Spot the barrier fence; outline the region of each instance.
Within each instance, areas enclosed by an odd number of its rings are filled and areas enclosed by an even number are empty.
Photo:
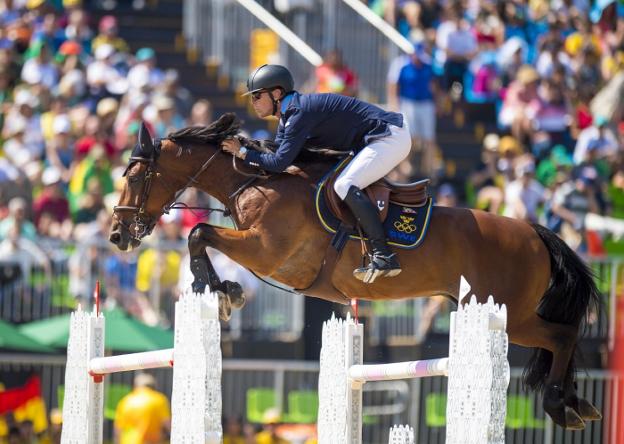
[[[63,422],[61,444],[101,444],[103,440],[104,400],[104,376],[115,373],[174,366],[171,407],[172,415],[171,442],[177,444],[195,442],[218,443],[222,442],[221,415],[221,349],[218,298],[216,294],[194,294],[188,289],[176,304],[175,344],[173,349],[104,357],[105,321],[99,309],[99,284],[96,288],[96,304],[91,314],[80,309],[72,313],[65,375],[64,404],[62,410]]]
[[[438,376],[404,381],[386,381],[365,383],[363,395],[363,442],[373,444],[388,442],[388,430],[394,424],[409,424],[413,427],[417,443],[442,444],[446,442],[445,414],[447,383],[447,377]],[[253,406],[248,407],[247,398],[254,390],[272,394],[275,404],[281,405],[284,411],[289,412],[288,398],[295,392],[317,391],[319,363],[300,361],[227,360],[223,361],[222,381],[223,417],[247,417],[247,413],[253,413]],[[541,406],[541,400],[533,393],[523,391],[521,382],[522,368],[512,368],[508,396],[508,410],[505,433],[507,444],[577,444],[614,443],[608,439],[614,433],[604,421],[587,423],[587,429],[580,432],[564,431],[556,427],[546,417]],[[24,355],[0,353],[0,378],[15,372],[32,372],[40,376],[44,401],[48,409],[59,407],[64,385],[65,356]],[[615,393],[624,393],[624,376],[601,370],[589,370],[578,374],[579,393],[599,408],[606,418],[622,418],[624,412],[609,408],[610,397]],[[158,389],[171,399],[172,385],[171,369],[155,369],[150,372],[156,376]],[[131,388],[134,372],[110,374],[106,379],[109,386]],[[112,439],[112,421],[107,417],[104,423],[104,439]]]

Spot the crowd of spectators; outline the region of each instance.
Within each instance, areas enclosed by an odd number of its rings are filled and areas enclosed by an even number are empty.
[[[158,322],[157,308],[145,297],[158,279],[158,290],[173,293],[178,280],[180,253],[158,249],[147,250],[136,254],[100,254],[99,246],[106,244],[112,211],[123,183],[122,175],[142,120],[155,138],[188,125],[208,125],[212,120],[212,106],[206,99],[194,100],[189,91],[180,85],[177,71],[158,68],[155,49],[146,46],[133,52],[119,35],[118,20],[114,15],[105,15],[98,20],[88,14],[81,0],[0,0],[0,253],[4,262],[0,279],[4,295],[1,302],[5,305],[16,282],[27,280],[24,276],[34,265],[50,278],[59,273],[54,259],[63,251],[71,255],[68,266],[70,294],[84,302],[90,298],[96,276],[104,274],[107,297],[150,323]],[[185,211],[163,220],[154,237],[157,242],[179,246],[201,216]],[[77,245],[69,252],[58,246]],[[203,199],[193,194],[186,199]]]
[[[491,107],[496,114],[496,123],[489,133],[477,136],[483,141],[482,161],[467,181],[465,204],[508,216],[542,223],[561,234],[570,245],[582,251],[587,250],[586,230],[609,233],[617,240],[622,234],[622,223],[610,216],[622,217],[624,196],[624,2],[613,0],[504,1],[474,0],[441,2],[428,0],[385,0],[371,5],[415,44],[414,54],[394,60],[388,75],[388,102],[390,107],[401,110],[408,118],[414,140],[414,151],[424,150],[421,159],[401,167],[404,180],[418,174],[435,175],[439,173],[439,152],[435,144],[435,121],[446,114],[464,110],[469,106]],[[464,195],[463,189],[455,189],[453,193]]]

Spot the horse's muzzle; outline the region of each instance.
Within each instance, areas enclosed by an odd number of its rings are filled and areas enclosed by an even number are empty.
[[[112,228],[109,237],[110,242],[118,247],[122,251],[127,251],[130,247],[134,248],[140,246],[140,240],[131,237],[129,232],[125,228],[122,224],[115,224]]]

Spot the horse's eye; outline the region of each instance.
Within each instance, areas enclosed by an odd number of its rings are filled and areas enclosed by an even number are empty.
[[[139,181],[139,177],[135,176],[129,176],[128,179],[129,183],[134,184],[135,184]]]

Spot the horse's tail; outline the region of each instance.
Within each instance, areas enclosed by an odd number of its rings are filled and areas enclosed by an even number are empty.
[[[581,326],[591,307],[597,308],[600,300],[599,292],[594,281],[593,272],[567,244],[554,233],[540,225],[533,223],[533,227],[549,251],[551,262],[551,281],[538,306],[538,314],[545,320],[564,324]],[[537,348],[534,352],[524,371],[523,377],[525,385],[535,390],[543,390],[552,362],[552,352]],[[570,368],[574,371],[574,356],[570,362]]]

